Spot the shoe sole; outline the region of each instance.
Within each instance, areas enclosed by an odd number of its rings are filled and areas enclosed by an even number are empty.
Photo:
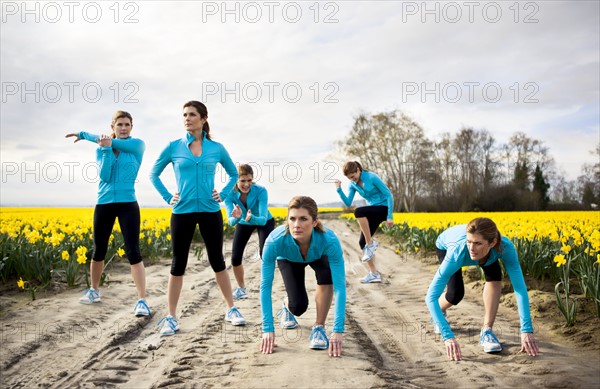
[[[225,320],[234,326],[243,326],[247,323],[245,321],[243,322],[234,322],[229,320]]]
[[[83,301],[79,300],[79,304],[80,303],[88,305],[92,305],[92,304],[100,302],[102,300],[88,301]]]
[[[326,345],[320,346],[322,345],[310,345],[309,347],[310,349],[319,350],[324,350],[328,348],[328,346]]]
[[[484,352],[489,353],[500,353],[502,350],[501,346],[499,349],[486,349],[484,346]]]
[[[233,300],[238,300],[247,299],[248,297],[249,296],[244,296],[242,297],[233,297]]]
[[[137,317],[146,317],[151,315],[148,313],[135,313],[134,315]]]

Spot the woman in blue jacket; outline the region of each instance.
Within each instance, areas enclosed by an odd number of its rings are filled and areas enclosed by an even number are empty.
[[[230,225],[235,227],[232,250],[232,267],[238,286],[233,293],[233,300],[249,298],[244,280],[244,269],[242,263],[244,251],[253,231],[257,229],[259,240],[259,253],[262,257],[265,240],[275,227],[275,222],[268,208],[268,194],[266,188],[253,183],[253,168],[247,164],[243,164],[238,167],[239,178],[234,189],[224,200]]]
[[[161,335],[173,335],[179,328],[179,323],[176,317],[177,306],[183,283],[183,277],[187,264],[189,250],[197,224],[206,247],[206,251],[217,282],[228,306],[224,319],[234,325],[245,325],[245,320],[233,303],[230,279],[225,264],[223,254],[223,219],[219,203],[232,189],[238,177],[235,166],[223,145],[211,139],[207,108],[202,102],[190,101],[183,105],[183,119],[187,134],[181,139],[171,141],[161,153],[151,170],[150,179],[164,200],[173,207],[171,219],[171,234],[173,257],[168,285],[168,315],[159,322]],[[177,192],[171,195],[159,177],[168,164],[173,165],[177,186]],[[217,163],[223,166],[230,178],[220,193],[214,188],[216,167]]]
[[[263,334],[260,347],[261,352],[268,354],[274,352],[275,340],[272,307],[272,286],[276,263],[279,268],[288,296],[290,312],[300,317],[307,309],[309,301],[305,285],[305,269],[307,265],[314,269],[317,282],[315,297],[316,307],[316,318],[309,340],[309,347],[313,349],[329,349],[329,356],[341,356],[344,327],[346,300],[345,270],[343,253],[339,240],[334,232],[322,226],[318,218],[318,206],[312,198],[304,196],[296,196],[289,203],[286,224],[275,229],[269,236],[265,245],[261,274],[260,295],[262,315],[262,323]],[[324,327],[328,312],[333,300],[335,301],[333,332],[328,340]]]
[[[351,207],[356,191],[367,201],[367,206],[360,207],[356,208],[354,214],[361,231],[359,242],[359,246],[363,252],[362,261],[367,262],[370,272],[365,277],[361,279],[362,283],[381,283],[381,276],[376,267],[374,258],[374,254],[378,247],[379,243],[371,238],[373,236],[382,222],[386,221],[388,227],[393,226],[393,196],[390,190],[377,175],[364,169],[358,161],[348,161],[343,168],[343,174],[350,180],[348,196],[346,196],[341,188],[341,181],[335,180],[336,190],[346,207]]]
[[[99,171],[99,178],[98,201],[95,207],[93,224],[94,236],[94,250],[90,267],[91,288],[87,289],[79,301],[86,304],[93,304],[101,301],[99,286],[110,236],[116,219],[118,218],[125,245],[125,251],[131,266],[131,273],[138,292],[138,299],[134,307],[135,316],[150,316],[150,310],[145,300],[145,270],[139,247],[140,221],[140,210],[136,199],[134,186],[146,146],[143,141],[130,136],[133,126],[132,116],[126,111],[117,111],[113,116],[111,125],[112,133],[110,137],[106,135],[99,136],[83,132],[66,134],[66,137],[75,137],[75,143],[83,139],[98,144],[96,155]]]
[[[499,305],[502,286],[501,282],[502,272],[498,260],[501,259],[513,286],[520,316],[521,352],[525,351],[531,356],[536,356],[539,352],[531,321],[528,294],[515,247],[509,239],[501,235],[493,221],[487,218],[476,218],[467,225],[458,225],[450,228],[440,234],[436,241],[436,251],[441,264],[429,287],[426,298],[426,302],[434,322],[444,341],[448,358],[452,360],[460,360],[462,356],[460,347],[446,319],[446,311],[461,301],[464,295],[464,286],[461,269],[465,266],[481,266],[486,278],[483,294],[485,312],[483,324],[480,334],[480,343],[486,353],[501,352],[502,346],[492,330]],[[446,286],[447,291],[444,297],[440,298]]]

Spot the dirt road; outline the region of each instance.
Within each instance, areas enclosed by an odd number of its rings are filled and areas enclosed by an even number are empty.
[[[237,303],[249,324],[244,327],[234,327],[223,321],[225,307],[207,261],[190,258],[179,307],[181,329],[175,336],[159,338],[156,325],[166,311],[166,290],[170,261],[166,259],[147,268],[148,301],[153,311],[152,317],[138,319],[131,314],[136,292],[126,266],[111,271],[112,283],[102,290],[102,302],[92,306],[77,304],[80,290],[45,295],[32,302],[23,294],[3,298],[1,320],[1,388],[219,388],[488,388],[547,387],[596,388],[600,386],[600,357],[597,351],[584,351],[563,345],[540,323],[533,321],[543,354],[535,359],[519,353],[518,317],[515,307],[502,306],[494,329],[505,347],[501,354],[484,354],[477,341],[483,312],[479,293],[468,289],[464,300],[448,317],[462,346],[464,361],[448,362],[441,340],[433,334],[424,300],[427,287],[435,268],[409,256],[401,256],[382,245],[376,257],[384,278],[383,284],[362,285],[358,280],[368,272],[358,259],[357,234],[342,220],[327,220],[325,224],[336,231],[342,242],[346,260],[348,302],[343,358],[329,358],[326,352],[308,349],[308,336],[315,317],[314,303],[299,320],[300,326],[293,330],[277,330],[278,347],[273,355],[262,355],[258,351],[261,334],[259,300],[260,259],[245,262],[250,298]],[[274,285],[274,307],[278,308],[285,294],[281,278],[277,270]],[[314,290],[313,271],[306,271],[310,294]]]

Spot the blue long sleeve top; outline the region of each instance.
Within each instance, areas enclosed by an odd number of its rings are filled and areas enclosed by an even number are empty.
[[[438,300],[452,275],[464,266],[477,266],[479,261],[473,261],[470,257],[466,241],[466,225],[458,225],[450,228],[440,234],[436,241],[436,248],[447,251],[445,258],[436,272],[427,292],[426,303],[434,321],[439,326],[443,340],[454,338],[453,332],[443,314]],[[513,286],[515,293],[520,319],[520,333],[533,333],[533,328],[530,313],[530,308],[527,289],[514,244],[507,238],[503,236],[501,246],[501,254],[494,248],[490,249],[489,257],[484,266],[490,265],[499,259],[503,261],[504,266]]]
[[[329,261],[332,276],[334,292],[334,302],[335,306],[333,332],[344,333],[344,328],[346,301],[346,289],[345,270],[343,252],[339,240],[333,231],[327,228],[322,232],[313,229],[309,249],[305,259],[301,254],[299,246],[293,237],[286,230],[285,226],[279,226],[269,235],[264,246],[260,288],[260,297],[263,322],[262,327],[264,332],[274,332],[272,305],[272,285],[274,277],[276,260],[287,260],[293,262],[303,263],[312,262],[326,255]]]
[[[238,178],[238,174],[235,165],[223,145],[217,142],[207,139],[203,132],[202,155],[194,156],[188,146],[196,139],[188,132],[184,138],[172,141],[167,146],[160,154],[150,173],[150,180],[165,201],[169,203],[173,196],[158,177],[169,163],[173,164],[177,186],[177,191],[180,196],[180,201],[173,206],[173,213],[178,214],[200,212],[215,212],[220,210],[220,204],[212,198],[212,193],[214,186],[216,167],[217,163],[221,164],[229,176],[228,181],[219,194],[223,200],[231,191]]]
[[[96,158],[99,169],[98,199],[97,204],[102,204],[126,202],[132,202],[136,201],[135,190],[134,186],[137,180],[137,175],[142,162],[143,156],[145,149],[145,143],[140,139],[129,137],[125,139],[112,139],[112,147],[98,147],[96,151]],[[84,132],[79,132],[78,137],[85,140],[96,143],[101,136]],[[119,151],[118,158],[114,154],[113,149]]]
[[[387,219],[393,219],[393,196],[390,190],[380,178],[374,173],[366,171],[361,171],[360,179],[363,183],[362,187],[355,182],[351,181],[349,185],[349,193],[347,197],[341,188],[337,188],[337,192],[345,205],[347,207],[351,206],[356,192],[357,192],[364,198],[368,205],[380,205],[388,207],[388,212]]]
[[[232,227],[237,224],[263,226],[267,223],[267,221],[273,218],[268,208],[268,193],[265,188],[256,184],[252,184],[246,198],[246,205],[240,200],[241,192],[237,191],[233,191],[224,199],[229,223]],[[242,213],[240,218],[236,218],[231,215],[235,205],[238,205],[241,209]],[[246,221],[247,211],[250,210],[252,215],[249,221]]]

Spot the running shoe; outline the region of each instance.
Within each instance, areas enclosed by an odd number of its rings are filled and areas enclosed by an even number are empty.
[[[480,345],[482,345],[485,352],[488,353],[493,353],[502,351],[502,347],[499,341],[493,332],[491,328],[482,328],[480,336]]]
[[[80,299],[79,300],[80,303],[87,304],[91,304],[96,303],[101,301],[100,291],[92,288],[88,289],[86,289],[84,293]]]
[[[229,321],[232,325],[237,326],[245,325],[246,321],[240,312],[236,307],[231,307],[228,311],[225,316],[225,321]]]
[[[178,320],[174,317],[170,315],[168,315],[162,319],[158,322],[158,326],[160,329],[160,335],[163,336],[167,336],[174,335],[177,330],[178,332],[179,328],[179,324]]]
[[[371,260],[374,256],[375,252],[380,244],[377,241],[373,240],[370,244],[366,244],[364,248],[363,249],[363,255],[361,259],[362,262],[367,262]]]
[[[312,328],[311,334],[309,338],[310,342],[310,349],[327,349],[329,345],[329,341],[328,339],[323,325],[317,325]]]
[[[382,281],[381,276],[379,272],[374,272],[376,273],[369,272],[365,277],[360,280],[361,283],[381,283]]]
[[[246,299],[248,298],[247,289],[245,288],[239,288],[239,287],[235,289],[233,293],[233,299],[235,300]]]
[[[298,323],[295,317],[289,310],[285,305],[286,304],[282,302],[282,307],[276,314],[277,317],[280,317],[280,327],[286,329],[292,329],[297,327]]]
[[[136,317],[138,317],[149,316],[151,312],[149,307],[146,302],[145,299],[138,299],[134,307],[134,313]]]
[[[439,325],[434,322],[434,333],[437,334],[441,334],[441,331]],[[443,314],[444,318],[447,318],[447,315],[444,311]],[[433,322],[433,319],[432,320]]]

